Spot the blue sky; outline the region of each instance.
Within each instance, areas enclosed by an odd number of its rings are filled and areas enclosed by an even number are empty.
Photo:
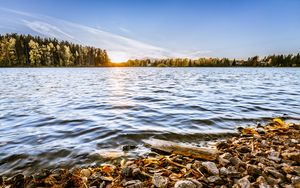
[[[0,7],[7,9],[20,11],[36,15],[36,19],[41,15],[47,16],[93,28],[118,36],[123,37],[165,50],[162,56],[168,53],[168,56],[207,57],[232,57],[243,58],[255,55],[264,55],[276,53],[295,53],[300,51],[300,1],[296,0],[211,0],[204,1],[200,0],[93,0],[85,1],[80,0],[0,0]],[[117,52],[126,58],[133,58],[133,54],[122,54]],[[8,31],[0,28],[0,32]],[[145,54],[147,57],[153,53]],[[4,21],[0,19],[0,25]],[[85,37],[89,37],[87,33]],[[142,55],[136,57],[142,57]]]

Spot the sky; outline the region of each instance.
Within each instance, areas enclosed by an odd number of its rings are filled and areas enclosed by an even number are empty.
[[[87,1],[81,0],[0,0],[0,34],[8,32],[27,33],[53,37],[78,43],[100,47],[106,49],[113,61],[124,61],[128,59],[141,58],[187,57],[191,58],[206,57],[246,58],[250,56],[258,55],[263,56],[271,54],[281,54],[296,53],[300,51],[300,0],[184,0],[91,0]]]

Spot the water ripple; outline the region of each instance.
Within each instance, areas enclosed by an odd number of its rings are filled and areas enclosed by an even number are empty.
[[[40,168],[79,165],[100,160],[97,151],[102,151],[106,149],[120,148],[125,144],[140,145],[142,139],[146,139],[151,137],[200,144],[204,141],[227,136],[235,133],[235,126],[245,126],[258,122],[264,122],[275,116],[282,116],[291,121],[300,121],[300,81],[300,69],[284,68],[139,68],[29,68],[9,69],[3,68],[0,72],[0,143],[0,174],[15,173],[20,171],[31,172]]]

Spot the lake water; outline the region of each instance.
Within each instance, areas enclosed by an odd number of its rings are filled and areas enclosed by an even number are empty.
[[[229,133],[234,132],[237,126],[244,126],[267,121],[272,117],[279,116],[285,116],[289,121],[300,122],[300,69],[294,68],[16,68],[1,68],[0,76],[0,174],[16,173],[22,171],[30,173],[35,170],[47,167],[69,166],[95,163],[102,160],[98,153],[113,149],[121,149],[124,144],[141,145],[141,140],[152,137],[198,144],[206,140],[224,136]]]

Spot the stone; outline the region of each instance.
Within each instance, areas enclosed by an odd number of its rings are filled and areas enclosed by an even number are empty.
[[[124,167],[121,171],[121,175],[124,177],[131,177],[132,175],[133,169],[130,167]]]
[[[249,181],[247,176],[245,177],[244,177],[240,179],[237,181],[237,186],[238,184],[240,188],[250,188],[251,184],[250,181]]]
[[[235,167],[231,166],[230,166],[227,168],[228,172],[227,176],[233,178],[240,178],[241,177],[241,173],[236,171]]]
[[[22,174],[18,174],[12,178],[12,182],[13,182],[11,187],[14,188],[14,187],[18,188],[22,188],[26,185],[24,185],[25,181],[25,176]]]
[[[208,161],[206,162],[202,162],[202,166],[204,166],[207,171],[211,174],[215,175],[219,175],[219,170],[214,162],[210,162]]]
[[[2,176],[0,176],[0,187],[4,186],[4,181]]]
[[[241,165],[239,164],[243,162],[239,159],[239,158],[235,156],[235,157],[230,158],[230,161],[232,165],[238,166]]]
[[[265,130],[261,127],[257,128],[256,131],[260,134],[265,134]]]
[[[137,146],[133,145],[124,145],[122,148],[123,151],[126,152],[137,148]]]
[[[262,176],[259,176],[256,180],[257,185],[258,183],[259,188],[271,188],[269,184],[268,186],[266,179]]]
[[[277,171],[277,170],[269,168],[265,169],[265,171],[275,177],[275,178],[284,179],[284,175]]]
[[[207,179],[209,183],[220,184],[222,181],[222,179],[218,176],[209,176]]]
[[[221,143],[220,141],[217,145],[217,149],[225,149],[229,147],[229,144],[227,142],[223,141]]]
[[[282,168],[283,171],[287,174],[293,173],[294,171],[293,167],[289,165],[285,164],[284,164]]]
[[[168,178],[160,175],[161,174],[156,173],[153,175],[152,182],[157,188],[167,188],[168,182]]]
[[[87,178],[91,176],[91,171],[88,169],[82,169],[80,172],[81,176],[86,177],[87,177]]]
[[[292,142],[290,143],[297,144],[299,143],[299,141],[295,139],[291,139],[290,141]]]
[[[229,160],[232,156],[232,154],[231,154],[227,152],[221,155],[220,156],[225,159]]]
[[[126,188],[143,188],[144,187],[143,183],[139,180],[130,180],[132,181],[125,182],[124,185]]]
[[[300,173],[300,166],[293,166],[293,172],[297,174],[299,177]]]
[[[106,182],[104,181],[100,184],[99,188],[105,188],[106,184]]]
[[[174,188],[202,188],[202,184],[196,180],[198,183],[196,183],[191,180],[180,180],[176,182]]]
[[[227,176],[229,172],[228,172],[227,168],[223,167],[221,167],[219,171],[220,171],[220,175],[223,176]]]
[[[300,124],[294,124],[294,127],[296,130],[300,130]]]
[[[300,177],[298,176],[293,176],[291,179],[292,184],[295,186],[296,185],[300,185]]]
[[[261,146],[262,148],[269,147],[269,145],[267,141],[266,140],[262,140],[261,142]]]
[[[188,180],[194,183],[197,187],[198,188],[202,188],[203,186],[200,182],[195,179],[191,179],[193,178],[189,179]]]
[[[281,182],[281,179],[277,179],[270,176],[267,176],[266,179],[268,183],[269,184],[273,186],[271,187],[273,187]]]
[[[248,153],[252,151],[250,147],[246,146],[240,146],[242,147],[238,147],[237,150],[242,153]]]
[[[220,155],[218,159],[219,163],[220,164],[223,166],[227,166],[230,162],[227,158],[226,160],[222,154],[221,157]]]
[[[283,153],[282,155],[284,159],[289,159],[294,161],[299,164],[300,162],[300,152],[292,152],[290,153]]]
[[[279,158],[280,154],[281,153],[273,151],[269,153],[268,158],[269,159],[278,163],[282,160],[281,159],[280,156]]]
[[[255,178],[261,175],[262,173],[262,172],[257,165],[252,165],[248,164],[247,166],[247,170],[248,174],[254,176]]]

